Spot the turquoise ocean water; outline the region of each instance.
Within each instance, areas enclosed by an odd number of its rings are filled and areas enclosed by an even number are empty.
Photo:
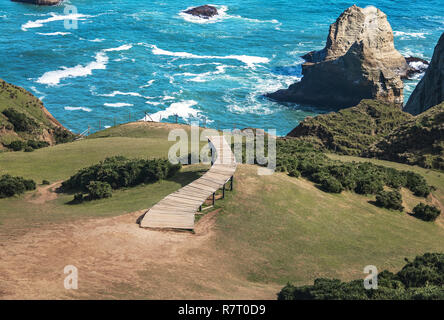
[[[278,134],[285,135],[305,117],[323,112],[309,106],[279,104],[263,98],[262,94],[282,88],[300,79],[302,60],[299,55],[324,47],[329,26],[343,10],[355,3],[360,6],[375,5],[386,13],[394,31],[396,48],[402,53],[430,59],[435,45],[444,28],[444,0],[418,1],[407,0],[393,1],[384,0],[369,2],[360,1],[228,0],[214,3],[222,14],[211,21],[188,17],[180,12],[188,7],[205,4],[201,1],[71,0],[54,7],[41,7],[2,0],[0,4],[0,78],[29,90],[43,101],[48,110],[69,129],[79,133],[90,125],[95,128],[143,118],[146,111],[154,120],[174,122],[176,113],[180,122],[200,121],[213,128],[253,127],[277,129]],[[75,19],[78,29],[65,29],[65,18]],[[419,80],[405,82],[406,99]],[[67,6],[75,5],[78,13],[67,11]]]

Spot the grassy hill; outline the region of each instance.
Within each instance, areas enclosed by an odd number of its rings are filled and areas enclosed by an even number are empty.
[[[444,180],[441,172],[392,162],[333,154],[328,156],[343,161],[366,161],[420,173],[435,189],[427,200],[415,197],[410,191],[402,189],[405,210],[401,213],[373,206],[374,196],[365,196],[345,191],[340,194],[328,194],[309,181],[279,173],[268,176],[257,175],[257,166],[240,165],[235,175],[235,191],[226,193],[226,200],[216,202],[216,210],[199,219],[196,235],[158,232],[140,229],[135,222],[138,214],[124,214],[148,208],[167,195],[200,176],[209,167],[201,165],[186,166],[172,179],[128,189],[116,190],[111,198],[69,206],[72,195],[51,193],[50,187],[40,186],[36,191],[12,198],[0,199],[0,252],[5,259],[5,268],[0,267],[0,297],[2,291],[18,297],[53,297],[90,298],[275,298],[278,291],[289,281],[297,285],[310,284],[317,277],[339,278],[343,280],[362,279],[364,266],[372,264],[381,269],[396,271],[404,264],[404,257],[412,258],[427,251],[441,251],[444,234],[444,222],[442,214],[434,223],[423,222],[407,214],[421,200],[444,208]],[[150,123],[130,123],[99,132],[86,139],[36,150],[32,153],[0,153],[0,174],[9,173],[40,181],[45,178],[52,183],[63,180],[82,168],[114,155],[123,155],[127,157],[166,157],[169,147],[176,142],[166,139],[171,128],[189,128],[181,125]],[[68,261],[82,269],[82,286],[75,292],[66,292],[55,277]],[[27,269],[16,275],[22,280],[40,273],[39,282],[30,281],[26,288],[14,282],[14,272],[23,263]],[[41,286],[48,288],[41,294]]]
[[[339,154],[372,157],[405,163],[419,165],[427,168],[444,169],[444,150],[443,145],[444,129],[444,104],[437,105],[426,112],[415,117],[401,110],[374,100],[363,100],[360,104],[354,107],[306,119],[287,135],[291,137],[296,137],[316,143],[327,149]]]
[[[46,109],[41,101],[23,88],[10,84],[0,79],[0,150],[13,141],[20,140],[30,140],[45,141],[50,144],[54,144],[60,142],[64,142],[67,138],[71,138],[72,134],[63,127]],[[6,109],[16,111],[13,115],[10,113],[9,118],[5,113]]]

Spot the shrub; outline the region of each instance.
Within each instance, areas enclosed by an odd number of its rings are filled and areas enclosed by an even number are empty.
[[[88,184],[87,189],[89,193],[88,198],[89,196],[89,200],[101,199],[106,198],[112,197],[112,189],[111,187],[108,183],[104,182],[97,181],[93,181]]]
[[[18,140],[14,140],[16,141],[12,141],[9,145],[6,146],[10,149],[14,151],[19,151],[23,150],[26,146],[26,143],[24,141]]]
[[[88,191],[87,187],[91,181],[107,182],[113,189],[135,186],[144,183],[152,183],[162,179],[170,178],[180,170],[181,164],[172,165],[167,159],[158,159],[148,160],[138,159],[130,160],[124,157],[118,156],[106,159],[98,164],[92,166],[81,170],[67,180],[62,183],[63,188],[67,190],[79,190]]]
[[[61,128],[59,127],[57,127],[53,132],[55,140],[57,144],[65,143],[74,141],[76,139],[76,135],[69,131]]]
[[[289,283],[278,293],[278,300],[331,300],[336,299],[357,300],[388,300],[386,299],[397,300],[419,299],[428,300],[440,300],[444,299],[444,290],[442,286],[444,282],[444,254],[440,253],[427,253],[422,256],[417,256],[413,262],[409,262],[404,266],[402,270],[395,274],[385,270],[378,274],[378,290],[365,290],[362,280],[355,280],[348,282],[342,282],[336,279],[326,279],[320,278],[315,280],[313,285],[297,287]]]
[[[397,191],[380,191],[376,196],[376,205],[384,208],[397,210],[401,211],[404,209],[402,205],[402,198],[401,194]]]
[[[83,202],[84,198],[82,193],[76,193],[74,196],[73,202],[75,203],[79,203]]]
[[[438,216],[439,216],[441,212],[440,209],[439,209],[434,206],[427,205],[423,203],[419,203],[418,205],[414,207],[413,211],[414,217],[418,218],[425,221],[435,221]]]
[[[321,186],[324,191],[332,193],[341,193],[344,189],[342,185],[336,178],[332,177],[329,177],[321,181]]]
[[[382,191],[384,186],[383,181],[373,177],[365,177],[357,181],[355,191],[356,193],[361,194],[367,195],[368,194],[375,194]]]
[[[12,123],[16,131],[33,133],[32,132],[39,127],[38,126],[38,125],[34,120],[23,113],[19,112],[12,108],[7,108],[9,109],[5,109],[2,113],[7,117],[9,122]]]
[[[50,185],[50,182],[47,180],[43,180],[42,183],[42,185]]]
[[[24,149],[24,152],[33,152],[34,150],[32,147],[28,146],[27,145]]]
[[[27,145],[33,149],[38,149],[49,146],[49,143],[45,141],[28,140],[27,143]]]
[[[296,169],[290,169],[288,173],[290,175],[288,176],[295,177],[300,177],[301,173]]]
[[[406,187],[407,187],[417,196],[423,197],[427,197],[430,193],[431,189],[424,178],[418,174],[411,172],[406,172],[407,180],[407,182]]]
[[[0,178],[0,198],[12,197],[17,194],[21,194],[26,191],[33,190],[37,187],[33,180],[27,180],[21,177],[14,177],[10,175],[2,175]]]

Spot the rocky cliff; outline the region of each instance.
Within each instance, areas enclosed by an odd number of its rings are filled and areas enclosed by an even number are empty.
[[[75,136],[60,124],[48,111],[40,100],[24,89],[20,87],[10,84],[0,79],[0,149],[4,148],[14,141],[26,141],[30,140],[37,141],[44,141],[51,145],[72,140]]]
[[[403,110],[415,115],[423,112],[431,107],[436,105],[444,101],[444,32],[440,38],[435,48],[433,56],[429,66],[425,74],[413,92]]]
[[[399,106],[403,104],[403,85],[401,77],[406,75],[409,68],[404,57],[394,47],[392,30],[385,14],[375,7],[360,8],[356,6],[352,6],[342,13],[335,23],[331,24],[326,46],[323,50],[309,53],[303,57],[307,62],[302,65],[303,77],[301,81],[292,85],[288,88],[266,95],[274,100],[300,103],[326,107],[347,107],[355,105],[362,99],[376,99]]]

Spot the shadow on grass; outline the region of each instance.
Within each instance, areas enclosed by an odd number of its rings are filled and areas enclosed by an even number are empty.
[[[171,178],[165,180],[178,183],[182,186],[181,187],[185,186],[190,183],[199,178],[206,172],[209,170],[207,169],[199,169],[201,170],[191,171],[183,171],[179,172]]]

